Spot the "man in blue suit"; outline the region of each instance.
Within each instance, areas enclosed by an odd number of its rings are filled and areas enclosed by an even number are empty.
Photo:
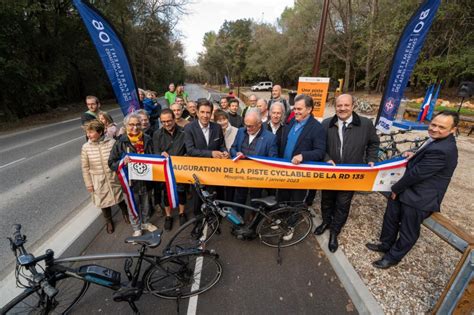
[[[186,125],[184,129],[184,138],[187,155],[195,157],[204,157],[222,159],[227,159],[229,155],[225,147],[224,135],[221,127],[217,124],[210,121],[213,105],[206,99],[198,99],[197,115],[198,119]],[[200,213],[200,209],[202,202],[197,194],[193,189],[192,193],[193,205],[193,211],[195,215]],[[222,198],[223,191],[220,187],[216,188],[218,200]]]
[[[247,112],[244,121],[245,127],[239,128],[238,132],[230,151],[232,158],[242,154],[245,156],[255,155],[259,156],[276,157],[278,154],[276,136],[271,132],[262,126],[262,120],[259,110],[255,108],[250,108]],[[236,189],[234,200],[236,203],[245,204],[247,199],[247,195],[250,194],[250,199],[256,198],[260,198],[262,194],[262,189],[240,187]],[[238,210],[241,215],[244,216],[244,209],[239,208]]]
[[[291,122],[284,127],[281,138],[278,145],[279,150],[279,156],[292,163],[297,165],[303,162],[316,162],[323,161],[326,151],[326,133],[321,124],[312,116],[313,104],[313,100],[309,95],[301,94],[295,97],[295,102],[293,110],[295,115]],[[278,201],[304,201],[306,196],[307,190],[289,190],[283,189],[278,191]]]
[[[385,269],[398,264],[401,260],[414,246],[419,236],[421,223],[434,212],[439,212],[441,203],[457,164],[458,152],[454,135],[455,135],[460,116],[454,112],[444,111],[437,114],[428,127],[429,140],[415,153],[409,153],[405,155],[409,160],[406,170],[402,178],[392,186],[392,190],[384,217],[380,240],[380,244],[367,243],[366,246],[371,250],[385,253],[383,258],[372,263],[375,268]]]

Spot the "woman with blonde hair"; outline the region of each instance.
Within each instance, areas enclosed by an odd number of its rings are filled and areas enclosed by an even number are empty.
[[[112,219],[111,207],[118,204],[122,212],[123,217],[126,223],[129,223],[127,206],[123,198],[122,189],[116,173],[109,168],[107,163],[112,148],[116,140],[104,136],[105,127],[104,124],[97,120],[93,120],[85,125],[85,129],[88,140],[82,147],[81,154],[81,163],[83,178],[87,189],[91,194],[92,200],[94,204],[101,209],[106,222],[106,231],[110,234],[114,232],[114,225]]]

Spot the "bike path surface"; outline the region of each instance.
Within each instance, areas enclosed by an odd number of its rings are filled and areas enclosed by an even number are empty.
[[[223,219],[221,227],[222,233],[213,237],[208,243],[207,248],[216,250],[223,267],[223,273],[221,279],[213,288],[197,297],[196,308],[189,304],[190,299],[182,299],[179,304],[179,314],[330,314],[358,313],[314,236],[310,235],[301,243],[281,250],[282,265],[277,264],[277,249],[266,246],[257,239],[250,241],[238,240],[230,234],[230,224]],[[113,291],[92,284],[85,296],[75,308],[72,314],[132,314],[131,308],[124,302],[117,303],[112,300]],[[131,226],[125,225],[117,215],[115,216],[116,230],[114,234],[109,235],[102,230],[83,255],[116,252],[135,252],[139,247],[129,244],[125,244],[123,240],[132,234]],[[173,300],[167,300],[144,294],[136,304],[142,314],[177,314],[177,303]],[[126,279],[123,270],[123,259],[113,261],[98,261],[94,263],[112,268],[122,273],[122,279]],[[173,230],[164,232],[162,244],[147,253],[159,255],[167,239],[179,228],[176,215]],[[156,214],[151,219],[162,231],[164,219]]]

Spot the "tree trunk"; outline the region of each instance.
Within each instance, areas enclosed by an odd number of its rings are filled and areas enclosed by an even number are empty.
[[[378,5],[378,0],[371,0],[370,20],[369,25],[369,35],[367,51],[367,56],[365,68],[365,91],[370,94],[370,90],[371,76],[372,76],[371,71],[371,64],[373,57],[374,51],[373,47],[374,37],[374,27],[376,16],[377,9]]]
[[[350,72],[351,67],[350,58],[348,55],[345,61],[345,76],[344,81],[343,92],[347,92],[349,90]]]

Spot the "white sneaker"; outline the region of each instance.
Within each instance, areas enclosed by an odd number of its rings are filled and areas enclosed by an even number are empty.
[[[152,224],[150,223],[145,223],[141,225],[141,228],[150,231],[148,232],[153,232],[157,230],[158,228]]]
[[[141,230],[138,230],[134,231],[132,235],[133,237],[137,237],[142,236],[142,232]]]
[[[279,219],[277,219],[275,223],[270,226],[271,229],[274,230],[278,230],[280,228],[279,225],[280,223],[281,225],[281,220]]]
[[[290,241],[293,237],[294,233],[294,229],[292,227],[289,232],[281,238],[285,241]]]

